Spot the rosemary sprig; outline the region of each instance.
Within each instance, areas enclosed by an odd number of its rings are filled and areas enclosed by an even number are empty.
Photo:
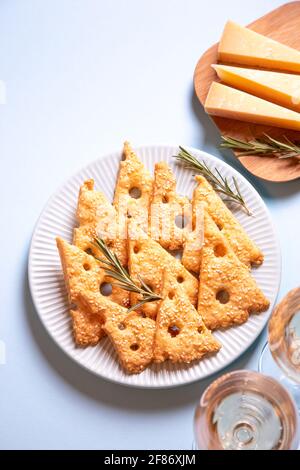
[[[245,211],[248,215],[252,215],[248,208],[242,195],[239,188],[236,178],[232,176],[232,181],[233,189],[229,184],[228,179],[223,177],[216,167],[213,172],[204,161],[200,161],[186,150],[183,147],[179,146],[180,151],[175,157],[179,162],[183,163],[186,168],[193,170],[202,175],[211,183],[215,191],[225,196],[225,200],[232,202],[241,206]]]
[[[100,262],[105,264],[104,269],[107,275],[116,280],[113,284],[125,290],[130,292],[134,292],[142,296],[141,301],[136,304],[132,306],[128,309],[128,313],[133,310],[140,307],[146,303],[161,300],[162,297],[154,293],[149,286],[147,286],[143,280],[139,276],[139,279],[141,286],[136,285],[130,276],[126,268],[122,266],[118,258],[107,246],[104,240],[99,238],[95,238],[95,245],[99,248],[103,255],[104,255],[105,259],[101,259],[95,256],[94,257]]]
[[[273,138],[266,134],[264,134],[262,138],[253,139],[249,141],[245,141],[237,139],[227,136],[222,136],[222,141],[220,145],[221,148],[228,148],[236,150],[239,152],[238,156],[257,155],[272,155],[276,156],[280,159],[300,157],[300,146],[299,146],[291,141],[285,136],[283,137],[284,141],[280,141]]]

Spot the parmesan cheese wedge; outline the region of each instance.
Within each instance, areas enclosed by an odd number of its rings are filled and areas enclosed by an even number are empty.
[[[300,76],[298,75],[277,72],[258,70],[222,65],[212,65],[221,81],[227,84],[278,104],[295,110],[296,111],[300,111]]]
[[[300,72],[300,52],[287,46],[239,25],[229,20],[225,26],[221,40],[218,47],[218,60],[238,64],[244,64],[257,67],[262,67],[296,72]]]
[[[238,120],[260,124],[296,130],[300,130],[300,113],[288,109],[241,91],[213,81],[210,88],[206,99],[205,106],[206,113],[213,115]]]

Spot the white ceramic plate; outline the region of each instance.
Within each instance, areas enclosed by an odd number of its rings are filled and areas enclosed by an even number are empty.
[[[109,340],[105,338],[97,346],[84,349],[76,348],[72,336],[67,297],[58,253],[56,248],[55,237],[59,236],[71,242],[73,228],[75,224],[75,212],[79,187],[86,178],[94,178],[96,188],[104,192],[108,198],[112,200],[121,153],[117,152],[106,156],[88,165],[69,180],[54,194],[44,209],[37,223],[32,240],[29,258],[29,277],[32,296],[38,313],[47,330],[60,347],[74,360],[97,375],[116,382],[133,386],[154,388],[175,386],[188,383],[208,376],[225,367],[245,351],[257,337],[263,328],[274,305],[279,287],[280,279],[280,250],[269,213],[264,203],[258,194],[245,178],[224,162],[206,153],[193,149],[189,149],[199,158],[204,160],[211,166],[218,168],[225,177],[235,176],[249,208],[255,216],[251,218],[238,208],[233,209],[236,216],[250,236],[262,250],[265,256],[265,264],[252,272],[270,302],[269,311],[259,315],[252,315],[246,324],[214,334],[223,346],[218,354],[191,365],[174,365],[168,362],[162,365],[152,365],[139,375],[127,375],[119,365],[116,354]],[[148,169],[152,172],[156,162],[165,160],[173,167],[177,180],[178,193],[191,197],[195,185],[191,172],[178,165],[173,157],[178,151],[178,147],[158,145],[135,148],[137,153]]]

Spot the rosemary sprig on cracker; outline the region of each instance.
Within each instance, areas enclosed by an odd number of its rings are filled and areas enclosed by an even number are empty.
[[[300,146],[293,142],[284,135],[284,140],[277,140],[264,133],[263,137],[246,141],[227,136],[222,136],[222,141],[220,145],[221,148],[230,148],[239,152],[238,157],[245,156],[265,155],[274,156],[280,159],[293,158],[300,157]]]
[[[136,285],[131,278],[126,268],[122,266],[117,256],[109,249],[104,240],[99,238],[95,238],[95,243],[102,253],[106,259],[101,259],[95,256],[94,257],[99,261],[105,265],[104,269],[107,275],[119,282],[112,283],[115,285],[127,291],[136,293],[142,296],[142,300],[137,303],[129,308],[128,311],[129,312],[136,309],[149,302],[157,301],[162,299],[162,297],[154,293],[148,285],[139,277],[139,279],[141,286]]]
[[[233,188],[230,186],[227,178],[222,176],[218,169],[211,170],[208,166],[204,161],[200,161],[194,156],[185,149],[179,145],[180,152],[175,157],[178,161],[182,163],[185,167],[194,171],[202,175],[210,182],[213,187],[215,191],[225,196],[224,200],[240,205],[245,211],[248,215],[252,215],[251,214],[240,191],[236,178],[232,176],[232,182]]]

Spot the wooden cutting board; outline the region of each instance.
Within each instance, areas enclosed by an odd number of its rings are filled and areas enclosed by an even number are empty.
[[[248,27],[259,33],[269,37],[282,43],[300,50],[300,1],[295,1],[284,5],[271,12],[252,23]],[[280,182],[292,180],[300,177],[300,163],[292,159],[282,160],[272,157],[246,156],[239,158],[240,162],[254,175],[269,181]],[[249,140],[261,136],[264,132],[275,138],[281,138],[285,135],[292,140],[296,140],[300,141],[300,132],[272,127],[268,127],[214,116],[212,118],[219,129],[222,135],[229,135],[236,138]],[[195,70],[194,79],[195,92],[203,106],[210,86],[213,81],[219,81],[215,72],[212,68],[211,64],[217,63],[217,52],[218,44],[215,44],[203,54],[198,63]]]

